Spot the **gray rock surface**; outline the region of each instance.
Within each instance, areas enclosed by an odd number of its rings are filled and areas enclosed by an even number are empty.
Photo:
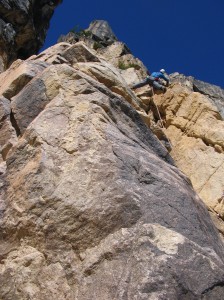
[[[9,100],[2,96],[0,98],[0,128],[1,132],[0,139],[0,149],[2,158],[5,160],[8,152],[12,145],[17,142],[17,136],[16,129],[13,123],[13,117],[11,113],[10,102]],[[0,166],[2,161],[0,159]]]
[[[117,41],[117,37],[116,37],[107,21],[103,20],[96,20],[92,22],[87,30],[92,32],[94,36],[95,37],[96,37],[100,40],[110,43]]]
[[[0,226],[0,298],[6,300],[59,300],[163,299],[167,300],[190,299],[221,299],[224,291],[224,247],[204,205],[194,191],[189,180],[175,166],[168,152],[142,120],[135,108],[135,96],[123,82],[123,96],[113,87],[122,83],[110,63],[94,61],[85,48],[77,57],[81,62],[72,61],[72,67],[64,63],[47,66],[42,72],[35,75],[12,99],[10,108],[21,133],[17,141],[3,157],[6,168],[2,167],[0,178]],[[1,98],[1,118],[9,115],[9,100]],[[51,50],[62,57],[69,49],[66,43]],[[47,51],[42,56],[34,57],[33,61],[50,59],[50,55]],[[75,54],[77,49],[72,45]],[[86,52],[86,59],[82,59]]]
[[[172,82],[179,82],[191,89],[193,91],[198,92],[207,96],[214,105],[218,108],[219,112],[223,119],[224,119],[224,89],[218,86],[198,80],[191,76],[186,76],[182,74],[177,73],[173,73],[172,75],[171,73],[171,78]]]
[[[88,28],[84,30],[84,29],[79,30],[75,28],[71,30],[68,34],[60,36],[59,40],[58,38],[58,43],[64,42],[68,42],[69,43],[74,44],[79,41],[84,41],[88,46],[96,49],[103,48],[104,48],[112,44],[117,41],[117,38],[113,32],[108,22],[104,20],[96,20],[92,22],[91,22]]]
[[[224,89],[221,88],[221,87],[211,84],[198,80],[194,79],[193,83],[194,87],[194,91],[199,92],[203,94],[208,96],[211,100],[212,99],[215,104],[219,110],[220,114],[221,114],[223,119],[224,119]]]
[[[36,54],[43,44],[45,39],[50,19],[51,18],[55,8],[62,0],[39,0],[2,0],[0,3],[0,72],[6,69],[15,59],[19,58],[23,59],[28,58],[31,54]]]

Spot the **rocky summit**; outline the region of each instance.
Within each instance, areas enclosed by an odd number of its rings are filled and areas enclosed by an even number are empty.
[[[224,292],[224,246],[223,242],[224,226],[223,194],[224,188],[224,153],[223,90],[178,73],[171,75],[171,83],[166,92],[155,91],[148,85],[134,90],[129,87],[146,76],[147,70],[141,61],[133,56],[127,46],[118,40],[107,22],[99,20],[92,23],[88,29],[80,32],[72,32],[61,38],[59,43],[36,55],[34,50],[27,59],[14,59],[9,68],[0,74],[0,151],[0,299],[5,300],[134,300],[183,300],[222,300]],[[30,1],[18,1],[21,5]]]

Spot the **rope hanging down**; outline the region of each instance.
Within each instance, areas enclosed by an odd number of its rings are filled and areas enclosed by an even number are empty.
[[[166,129],[163,124],[163,121],[157,105],[155,102],[156,101],[153,101],[156,107],[160,121],[160,122],[162,129]],[[166,136],[171,149],[172,149],[172,145],[170,139]],[[154,99],[154,90],[152,86],[152,91],[153,97]]]

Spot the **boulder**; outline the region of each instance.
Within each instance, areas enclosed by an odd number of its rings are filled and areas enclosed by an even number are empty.
[[[0,75],[0,80],[2,83],[0,87],[0,94],[9,99],[18,94],[29,81],[38,74],[42,72],[47,65],[39,61],[34,62],[30,61],[23,62],[22,60],[16,60],[7,71],[1,74]]]
[[[105,58],[107,60],[111,62],[113,62],[116,60],[120,59],[120,57],[124,55],[129,54],[131,53],[130,49],[123,43],[119,41],[115,41],[115,42],[107,47],[99,49],[99,53],[102,54]]]
[[[78,62],[100,62],[100,60],[95,53],[84,44],[84,42],[79,42],[63,51],[62,56],[72,65],[73,65]]]
[[[32,120],[40,113],[51,99],[59,93],[60,84],[56,69],[54,66],[50,66],[50,67],[30,81],[16,96],[12,97],[11,102],[11,106],[13,115],[19,129],[22,134]]]

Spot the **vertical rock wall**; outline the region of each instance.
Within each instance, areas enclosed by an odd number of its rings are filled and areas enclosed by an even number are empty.
[[[194,190],[200,183],[209,199],[207,204],[215,213],[213,195],[219,195],[223,184],[220,164],[223,153],[223,123],[219,108],[205,96],[193,91],[191,81],[173,84],[165,94],[152,92],[151,87],[145,87],[134,92],[129,88],[130,84],[146,76],[146,69],[140,61],[132,56],[129,49],[122,43],[115,40],[113,33],[107,30],[105,36],[94,35],[102,47],[93,50],[95,40],[84,42],[60,43],[26,60],[16,60],[0,77],[0,150],[0,298],[6,300],[65,300],[164,299],[168,300],[189,299],[222,299],[224,290],[224,246],[205,206]],[[31,2],[48,10],[49,2]],[[16,8],[19,3],[12,1],[2,1],[2,7],[13,4]],[[175,165],[174,160],[191,178],[194,188],[188,178]],[[167,129],[160,129],[161,122],[155,102]],[[25,10],[30,1],[19,1],[20,6]],[[168,136],[172,143],[172,152],[167,146]],[[210,168],[217,169],[207,178]],[[96,30],[103,28],[94,23]],[[198,151],[201,156],[191,156]],[[221,172],[220,177],[215,177],[217,172]],[[112,41],[108,35],[108,31],[113,37]],[[197,170],[202,176],[195,176]],[[206,159],[206,164],[199,163]],[[217,204],[223,205],[220,199]]]
[[[82,41],[75,44],[61,43],[25,61],[17,61],[5,72],[1,74],[5,84],[1,87],[1,133],[5,132],[5,138],[1,139],[2,157],[0,180],[0,210],[1,214],[0,249],[0,298],[6,300],[38,300],[147,299],[221,299],[224,291],[224,247],[204,205],[193,189],[189,180],[175,165],[167,150],[143,120],[151,118],[145,111],[147,92],[142,98],[135,95],[124,79],[132,73],[117,68],[92,49],[88,48]],[[133,74],[142,74],[132,67]]]
[[[224,234],[224,227],[223,223],[224,215],[224,150],[224,124],[222,115],[222,111],[224,104],[221,97],[215,99],[204,93],[194,92],[193,87],[186,85],[187,81],[185,78],[185,81],[173,83],[165,95],[155,95],[155,101],[159,107],[164,118],[166,129],[166,133],[171,141],[173,147],[170,153],[177,165],[191,180],[196,191],[204,201],[208,207],[219,230]],[[217,100],[219,104],[217,107]]]

